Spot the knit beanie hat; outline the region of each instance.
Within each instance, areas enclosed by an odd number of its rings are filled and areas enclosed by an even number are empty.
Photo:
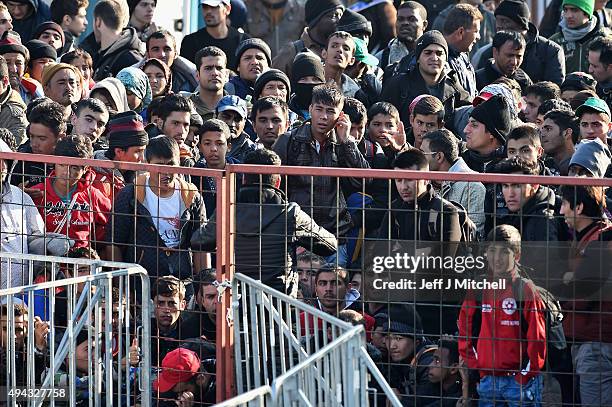
[[[236,57],[236,63],[239,64],[241,57],[243,53],[250,49],[259,49],[265,54],[268,65],[271,65],[271,51],[268,45],[262,40],[258,38],[248,38],[239,43],[235,53]]]
[[[510,106],[503,96],[495,95],[480,104],[474,108],[470,115],[473,118],[477,121],[484,124],[487,131],[490,133],[503,144],[505,144],[507,136],[511,129],[511,119]]]
[[[440,31],[435,30],[431,30],[423,34],[418,40],[415,49],[415,57],[418,62],[420,55],[426,47],[432,44],[436,44],[442,46],[444,49],[446,56],[448,56],[448,45],[443,35]]]
[[[500,15],[506,17],[519,24],[523,30],[529,30],[529,23],[531,18],[531,14],[528,6],[524,0],[503,0],[498,6],[495,11],[494,15],[496,16]]]
[[[371,22],[364,16],[350,9],[346,9],[338,23],[337,31],[344,31],[354,35],[358,33],[365,32],[370,36],[372,35],[373,31]]]
[[[32,37],[34,39],[38,39],[43,32],[47,30],[51,30],[56,31],[61,37],[62,48],[65,44],[65,35],[63,30],[60,25],[56,23],[51,21],[47,21],[38,25]]]
[[[28,50],[30,54],[30,62],[40,58],[50,58],[57,61],[57,51],[51,46],[45,42],[38,40],[29,40],[25,45]]]
[[[291,93],[291,88],[289,79],[284,72],[276,69],[269,69],[269,70],[259,75],[255,82],[254,87],[254,94],[253,100],[259,99],[259,97],[266,84],[271,81],[279,81],[284,83],[287,89],[287,97],[288,99]]]
[[[327,13],[334,10],[340,8],[344,9],[343,3],[339,0],[307,0],[305,4],[305,18],[306,22],[309,27],[314,27],[319,20]]]
[[[108,143],[110,149],[117,148],[128,148],[134,146],[146,146],[148,143],[148,135],[145,130],[141,116],[134,111],[129,111],[119,113],[112,118],[108,124]]]
[[[566,75],[564,80],[560,88],[562,92],[568,90],[578,91],[587,90],[596,91],[596,80],[590,74],[583,72],[573,72]]]
[[[42,72],[41,85],[46,86],[56,73],[64,69],[68,69],[73,71],[77,77],[82,83],[82,75],[80,71],[74,66],[69,64],[61,63],[52,63],[54,64],[49,64],[44,67]]]
[[[382,324],[384,332],[406,336],[420,336],[423,332],[421,317],[412,305],[406,304],[402,305],[392,305],[388,310],[386,321]],[[384,319],[385,314],[378,314],[377,319]]]
[[[19,53],[23,55],[27,62],[30,58],[28,49],[21,43],[19,35],[15,36],[9,31],[7,31],[0,40],[0,55],[3,55],[7,53]]]
[[[585,12],[589,17],[593,15],[594,10],[595,6],[595,0],[564,0],[562,4],[562,7],[567,5],[575,7]]]
[[[313,76],[319,79],[323,82],[325,81],[325,75],[323,66],[320,58],[312,52],[308,51],[297,54],[294,59],[291,74],[291,83],[292,87],[295,87],[299,80],[307,76]]]
[[[591,173],[596,178],[603,178],[609,165],[610,165],[612,156],[608,147],[598,138],[591,140],[582,140],[576,147],[576,149],[570,161],[570,165],[578,165]]]

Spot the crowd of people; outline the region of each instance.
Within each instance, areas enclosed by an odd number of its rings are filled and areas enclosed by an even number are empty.
[[[223,170],[230,164],[403,170],[469,174],[471,181],[389,180],[363,177],[293,176],[243,174],[237,178],[235,207],[235,270],[349,322],[366,326],[369,352],[405,405],[539,405],[555,395],[570,405],[612,405],[612,303],[603,295],[608,279],[612,232],[608,204],[612,195],[605,187],[543,185],[528,177],[524,183],[479,183],[478,174],[612,178],[612,10],[602,0],[552,0],[541,23],[533,21],[530,4],[522,0],[339,1],[335,0],[200,0],[205,26],[177,41],[174,35],[154,22],[155,15],[171,4],[155,0],[98,0],[93,8],[93,32],[85,36],[89,0],[0,0],[0,151],[29,153],[28,161],[2,160],[0,250],[10,253],[30,253],[137,263],[146,269],[152,283],[151,298],[136,298],[143,307],[153,301],[152,358],[156,380],[152,384],[157,403],[186,406],[214,402],[218,282],[213,266],[217,246],[216,179],[208,175],[182,175],[181,167]],[[370,242],[412,242],[439,256],[486,255],[486,269],[474,278],[493,277],[509,281],[504,290],[468,289],[456,300],[418,301],[409,296],[388,302],[370,300],[372,279]],[[15,344],[25,370],[27,330],[34,329],[36,360],[43,373],[49,329],[64,329],[37,315],[33,328],[28,326],[28,308],[17,300],[12,311],[5,302],[0,306],[1,350],[6,351],[8,314],[15,323]],[[31,277],[24,262],[1,263],[0,288],[20,286],[49,279],[48,269]],[[101,166],[40,163],[36,154],[95,160],[159,165],[146,172]],[[87,335],[76,338],[77,375],[82,379],[81,403],[87,402]],[[135,342],[121,367],[138,376],[139,349]],[[67,321],[66,310],[58,306],[55,322]],[[550,321],[555,303],[565,318]],[[60,270],[56,278],[72,277],[70,270]],[[530,279],[527,270],[547,278]]]

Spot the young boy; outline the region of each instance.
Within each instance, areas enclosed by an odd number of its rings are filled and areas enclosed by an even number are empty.
[[[515,227],[508,225],[496,226],[487,237],[488,276],[495,280],[504,279],[507,287],[498,289],[487,289],[480,292],[468,291],[462,305],[458,321],[459,333],[459,353],[469,369],[478,369],[480,373],[480,382],[478,386],[479,406],[492,406],[496,403],[513,404],[520,404],[524,406],[540,406],[543,385],[541,371],[544,366],[546,350],[546,322],[542,310],[546,307],[532,283],[525,281],[521,284],[515,283],[520,279],[521,235]],[[523,293],[515,292],[512,286],[523,287]],[[476,313],[482,314],[478,320]]]
[[[366,126],[368,119],[367,111],[365,105],[357,99],[351,97],[345,98],[345,103],[343,108],[343,112],[348,115],[351,121],[351,136],[359,143],[363,138],[366,132]]]
[[[289,123],[288,120],[288,105],[282,100],[275,97],[264,97],[257,100],[254,104],[251,112],[254,129],[259,141],[265,148],[270,149],[279,137],[287,131]]]
[[[49,176],[44,182],[31,188],[41,193],[33,200],[45,222],[47,232],[61,233],[74,240],[76,247],[96,247],[103,239],[105,235],[105,229],[112,206],[112,202],[98,189],[91,187],[91,183],[94,177],[93,172],[86,166],[62,164],[57,163]],[[93,151],[90,139],[84,135],[64,137],[58,141],[54,151],[56,156],[75,157],[89,159],[93,158]]]
[[[226,123],[218,119],[209,119],[202,125],[200,138],[198,146],[201,157],[195,165],[194,168],[205,168],[222,170],[225,169],[227,163],[233,164],[239,162],[235,158],[229,157],[227,153],[231,147],[231,133],[229,128]],[[214,213],[216,206],[216,182],[214,178],[202,176],[192,176],[192,181],[202,194],[206,210],[207,217],[209,217]]]
[[[72,135],[85,135],[90,138],[94,151],[105,150],[109,147],[106,140],[101,140],[100,137],[103,133],[109,120],[109,113],[107,108],[100,100],[92,98],[87,98],[78,102],[71,117],[72,131]]]

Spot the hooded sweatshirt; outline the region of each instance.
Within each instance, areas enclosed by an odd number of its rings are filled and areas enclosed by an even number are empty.
[[[122,82],[115,78],[107,78],[97,83],[91,90],[92,94],[96,89],[103,89],[107,91],[110,95],[114,103],[117,108],[117,113],[122,113],[126,111],[130,110],[128,103],[126,89]]]
[[[28,245],[28,236],[44,234],[44,226],[43,221],[32,200],[23,190],[9,183],[10,175],[14,167],[15,163],[11,161],[7,161],[8,174],[1,179],[0,204],[0,251],[4,253],[13,253],[26,254],[30,253]],[[10,286],[18,286],[27,283],[27,269],[24,264],[14,260],[10,266]],[[0,288],[6,288],[9,282],[8,277],[9,273],[8,264],[2,261],[0,275]],[[0,139],[0,152],[11,152],[10,148]]]
[[[105,50],[100,50],[99,58],[94,61],[94,71],[93,80],[98,81],[108,77],[115,76],[124,68],[129,67],[139,62],[144,56],[144,44],[140,41],[134,28],[129,27],[124,29],[117,40]]]
[[[61,233],[75,240],[75,247],[86,247],[91,245],[91,240],[100,241],[104,238],[106,226],[112,206],[111,201],[99,190],[91,186],[96,174],[90,169],[76,185],[71,195],[61,198],[52,184],[55,171],[50,174],[46,181],[32,188],[43,191],[43,197],[33,200],[44,219],[47,231]],[[64,217],[67,217],[64,223]],[[62,224],[61,228],[56,230]]]
[[[24,45],[27,41],[31,40],[37,26],[40,24],[51,20],[51,15],[49,6],[45,1],[35,0],[28,0],[29,5],[31,5],[33,9],[32,13],[27,17],[21,20],[13,19],[12,25],[14,30],[21,36],[21,41]]]

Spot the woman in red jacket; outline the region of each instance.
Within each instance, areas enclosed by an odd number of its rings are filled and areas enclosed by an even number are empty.
[[[546,323],[543,311],[545,306],[534,285],[528,280],[524,280],[519,274],[519,262],[521,254],[521,235],[515,227],[508,225],[501,225],[493,229],[489,234],[487,240],[491,242],[487,250],[487,256],[489,271],[487,278],[496,280],[505,279],[506,283],[499,290],[487,289],[477,292],[468,290],[460,312],[458,323],[459,331],[459,351],[468,368],[478,370],[480,374],[480,381],[478,385],[479,406],[505,405],[510,406],[539,406],[541,402],[543,384],[541,370],[544,366],[546,349]],[[523,293],[517,293],[513,287],[522,287]]]
[[[56,164],[54,170],[44,182],[32,187],[43,192],[41,197],[33,200],[45,222],[46,232],[55,232],[64,234],[70,239],[75,240],[75,247],[82,247],[93,246],[104,238],[106,226],[112,206],[110,199],[97,189],[91,186],[95,173],[86,166],[81,166],[62,164]],[[70,135],[60,139],[55,148],[55,155],[59,156],[76,157],[92,159],[93,153],[91,142],[87,136]]]

